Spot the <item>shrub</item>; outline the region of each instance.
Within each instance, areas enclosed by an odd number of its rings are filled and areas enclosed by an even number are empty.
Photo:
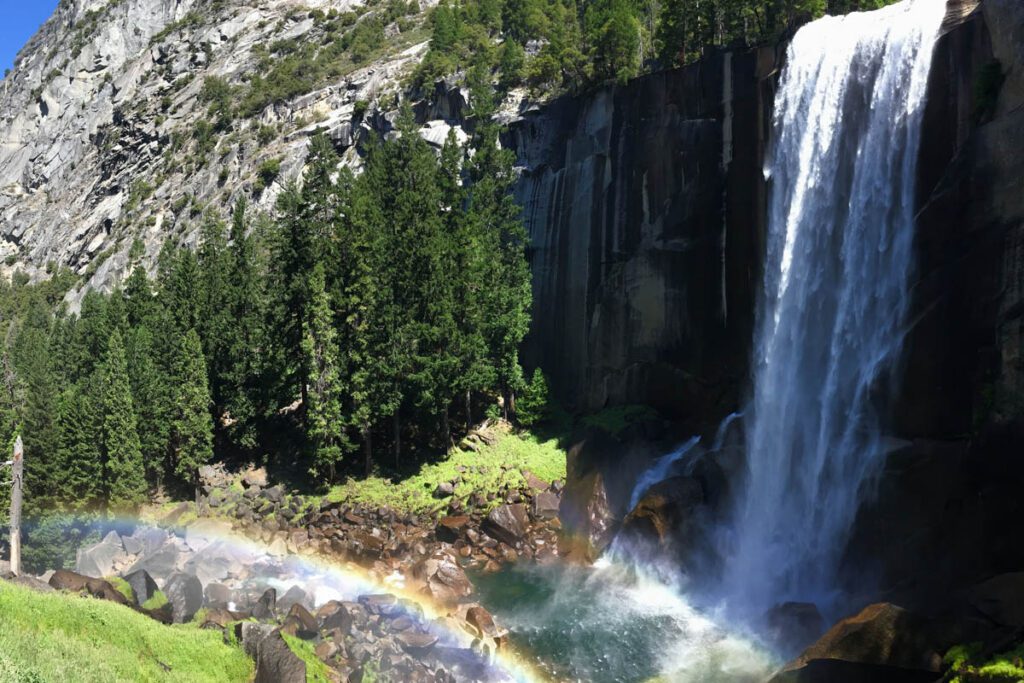
[[[529,385],[516,404],[516,417],[521,426],[530,427],[542,423],[550,417],[549,389],[547,380],[540,368],[536,368],[534,372]]]
[[[280,172],[281,161],[278,157],[264,161],[259,167],[257,171],[257,190],[261,192],[276,180]]]

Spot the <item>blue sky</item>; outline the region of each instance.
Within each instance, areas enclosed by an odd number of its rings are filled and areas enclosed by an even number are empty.
[[[7,69],[12,67],[16,54],[46,19],[50,16],[57,5],[58,0],[0,0],[0,75]]]

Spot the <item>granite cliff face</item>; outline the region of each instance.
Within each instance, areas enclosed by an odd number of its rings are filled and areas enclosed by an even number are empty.
[[[349,150],[368,130],[387,131],[388,118],[376,113],[377,103],[400,92],[400,78],[416,64],[426,47],[422,24],[429,0],[404,25],[405,33],[395,23],[384,28],[387,41],[368,60],[341,65],[342,74],[311,92],[276,101],[218,126],[205,85],[212,76],[230,88],[242,89],[261,68],[261,57],[279,58],[284,49],[307,41],[323,46],[351,25],[374,15],[357,0],[263,0],[257,3],[214,0],[63,0],[54,14],[20,53],[13,71],[0,83],[0,258],[7,273],[18,267],[40,276],[47,263],[72,267],[92,286],[110,288],[124,276],[132,243],[138,238],[144,246],[144,263],[152,264],[165,235],[191,242],[205,207],[226,208],[239,196],[247,194],[259,209],[271,209],[282,183],[300,174],[309,133],[317,127],[327,128],[341,149]],[[437,121],[423,129],[425,137],[443,142],[448,127]],[[344,26],[331,34],[329,20],[351,11]],[[442,100],[422,113],[451,108],[442,88]]]
[[[760,285],[760,255],[763,243],[765,183],[762,167],[779,55],[771,48],[756,50],[718,53],[684,69],[651,74],[625,85],[559,101],[513,125],[509,137],[525,169],[517,192],[533,242],[534,327],[527,353],[527,362],[545,367],[564,400],[577,409],[589,411],[620,403],[652,404],[679,418],[713,414],[734,402],[745,377],[755,297]]]
[[[1024,466],[1019,458],[1024,432],[1024,368],[1021,357],[1024,304],[1024,161],[1020,153],[1024,146],[1024,5],[1014,0],[986,0],[960,3],[964,10],[939,41],[931,74],[918,175],[917,258],[912,317],[890,430],[896,440],[874,501],[863,509],[848,551],[851,583],[863,582],[865,573],[902,598],[929,600],[964,582],[1024,564],[1016,523],[1024,512],[1019,493],[1024,483]],[[875,558],[865,572],[865,558]]]

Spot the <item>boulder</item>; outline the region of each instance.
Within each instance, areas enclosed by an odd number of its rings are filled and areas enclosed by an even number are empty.
[[[316,638],[319,633],[319,625],[317,621],[309,611],[300,604],[294,603],[284,621],[281,629],[283,633],[301,638],[305,640],[311,640]]]
[[[492,510],[487,516],[482,526],[482,530],[496,540],[514,546],[526,533],[529,521],[525,507],[521,504],[506,504]]]
[[[438,637],[428,633],[423,633],[410,630],[403,631],[395,635],[395,639],[405,651],[414,656],[421,657],[431,651],[438,642]]]
[[[887,603],[876,603],[866,607],[859,613],[840,621],[772,679],[772,683],[863,681],[897,681],[936,680],[942,662],[941,653],[955,642],[946,642],[931,629],[928,621],[900,607]]]
[[[971,588],[968,593],[968,600],[973,607],[998,625],[1019,628],[1024,627],[1024,571],[999,575]]]
[[[78,573],[88,576],[108,576],[114,573],[115,566],[128,558],[120,538],[116,532],[111,532],[101,542],[87,548],[79,549],[76,555],[75,569]]]
[[[552,519],[558,516],[560,503],[560,498],[556,493],[549,491],[542,491],[535,495],[533,501],[533,513],[535,517],[546,519]]]
[[[332,600],[322,606],[317,612],[316,616],[321,628],[326,631],[331,631],[338,630],[344,635],[350,635],[354,619],[352,611],[353,604]]]
[[[268,482],[266,471],[261,468],[254,470],[250,470],[244,473],[242,477],[242,482],[246,488],[263,488],[267,486]]]
[[[202,584],[198,578],[193,575],[180,572],[171,575],[164,584],[163,591],[167,598],[172,610],[172,619],[174,623],[185,623],[191,620],[203,605],[204,593]]]
[[[227,608],[230,603],[234,602],[234,593],[231,588],[223,584],[217,583],[208,583],[204,589],[205,605],[212,608]]]
[[[549,487],[549,483],[540,479],[528,470],[523,473],[525,484],[534,492],[541,492],[546,491]]]
[[[131,536],[125,536],[121,538],[122,544],[126,553],[133,556],[142,553],[144,546],[143,540],[135,534]]]
[[[284,493],[282,488],[279,484],[275,486],[262,490],[260,494],[262,498],[272,503],[281,503],[284,497]]]
[[[499,637],[501,634],[494,622],[492,616],[486,609],[478,605],[468,608],[466,615],[466,622],[476,628],[482,636],[493,638]]]
[[[275,588],[267,588],[251,610],[252,617],[259,620],[267,620],[275,618],[277,594]]]
[[[433,495],[436,499],[442,499],[454,495],[455,487],[452,482],[440,482],[434,490]]]
[[[242,645],[243,650],[247,655],[255,660],[257,657],[259,643],[274,631],[274,627],[270,625],[256,622],[246,621],[242,621],[234,624],[234,631],[236,640]]]
[[[439,561],[427,578],[427,593],[436,600],[444,604],[457,603],[460,599],[472,594],[473,586],[462,568],[457,564],[449,560]]]
[[[603,475],[598,471],[592,471],[587,474],[570,478],[562,494],[559,507],[559,516],[565,532],[562,538],[562,554],[589,562],[595,560],[610,543],[617,530],[617,520],[610,507]]]
[[[237,612],[221,608],[212,608],[207,610],[199,628],[226,628],[235,623],[246,620],[249,616],[245,613]]]
[[[773,608],[765,615],[766,637],[778,651],[790,653],[799,652],[815,641],[825,631],[825,622],[816,605],[812,603],[786,602]]]
[[[8,572],[0,574],[0,578],[10,583],[17,585],[39,592],[53,592],[57,590],[48,583],[49,578],[45,581],[40,578],[22,574],[16,576]]]
[[[446,516],[439,521],[435,529],[435,533],[438,539],[443,542],[453,543],[460,538],[463,532],[470,520],[468,516],[462,515],[456,516]]]
[[[298,656],[293,653],[278,631],[274,631],[260,640],[256,648],[256,675],[253,683],[306,683],[306,665]]]
[[[151,551],[146,550],[144,556],[128,569],[128,573],[144,570],[158,582],[166,579],[177,570],[178,563],[181,557],[181,552],[174,541],[165,538],[160,546]]]
[[[137,604],[141,605],[148,601],[158,590],[157,584],[151,576],[144,570],[136,570],[123,576],[124,580],[130,585],[134,593],[135,599]]]
[[[396,596],[391,594],[375,594],[359,596],[359,604],[363,606],[371,615],[385,615],[390,614],[397,608],[398,600]]]
[[[308,608],[312,606],[312,601],[306,591],[296,585],[290,587],[277,601],[277,608],[282,611],[289,610],[293,605],[298,604]]]
[[[67,570],[57,570],[49,580],[49,585],[55,589],[87,594],[94,597],[124,605],[128,605],[130,601],[109,582],[105,580],[86,576]]]
[[[664,547],[668,545],[675,539],[688,535],[693,515],[697,507],[703,503],[703,491],[699,482],[689,477],[674,477],[661,481],[653,486],[645,493],[636,506],[623,521],[622,532],[629,535],[636,535],[652,541]]]

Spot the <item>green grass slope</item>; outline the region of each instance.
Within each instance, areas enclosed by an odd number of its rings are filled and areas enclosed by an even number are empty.
[[[253,663],[240,649],[225,644],[219,630],[199,630],[193,625],[165,626],[125,607],[108,602],[58,593],[43,594],[0,581],[0,683],[105,683],[147,681],[179,681],[183,683],[250,681],[253,676]]]
[[[529,471],[546,481],[566,478],[566,455],[555,438],[542,439],[530,434],[515,434],[501,431],[496,433],[497,441],[492,445],[482,445],[477,453],[454,448],[444,460],[422,466],[417,473],[397,482],[379,476],[355,480],[333,487],[326,497],[328,501],[368,507],[386,506],[399,511],[415,513],[432,513],[447,508],[450,498],[439,500],[433,497],[433,491],[440,482],[461,479],[456,489],[456,497],[465,498],[472,492],[498,492],[504,485],[517,486],[524,484],[523,471]]]

